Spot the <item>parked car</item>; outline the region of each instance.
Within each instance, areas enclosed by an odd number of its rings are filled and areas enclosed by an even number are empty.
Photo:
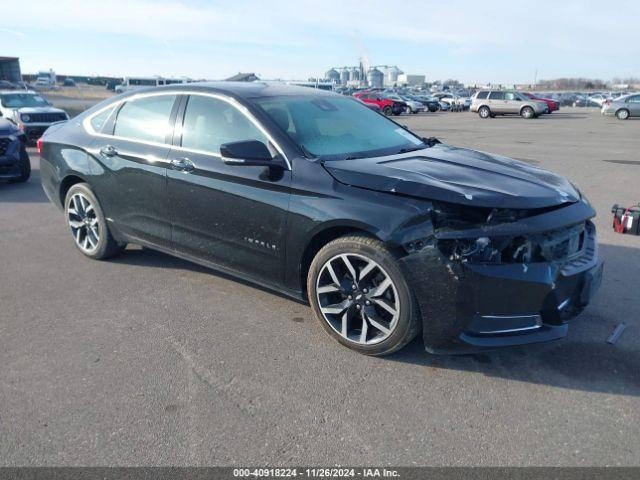
[[[384,115],[399,115],[406,111],[407,105],[403,102],[386,98],[381,94],[377,92],[360,92],[353,95],[364,103],[375,104],[380,108]]]
[[[422,102],[416,100],[412,100],[412,99],[405,95],[393,94],[385,94],[385,98],[389,99],[406,104],[406,112],[414,114],[424,111],[425,108]]]
[[[532,100],[545,103],[547,107],[547,113],[551,113],[560,109],[560,102],[551,99],[545,98],[540,97],[539,95],[535,95],[531,93],[525,92],[521,92],[524,96]]]
[[[426,110],[430,112],[437,112],[440,108],[440,102],[436,99],[432,97],[423,95],[409,95],[408,97],[413,100],[421,102]]]
[[[31,171],[30,160],[26,148],[27,139],[23,131],[14,123],[8,119],[0,118],[0,180],[12,182],[25,182],[29,179]]]
[[[636,117],[640,116],[640,94],[631,94],[614,99],[605,101],[602,108],[602,114],[605,115],[611,116],[615,115],[619,120],[625,120],[631,117]]]
[[[471,105],[471,98],[460,97],[453,93],[445,92],[441,92],[433,95],[435,99],[436,98],[441,102],[448,103],[452,107],[459,108],[464,110],[468,110]]]
[[[499,115],[515,114],[527,119],[531,119],[546,112],[547,106],[544,102],[533,100],[515,91],[489,90],[479,90],[472,99],[471,112],[477,112],[481,118],[490,118]]]
[[[66,78],[63,83],[63,86],[66,87],[76,87],[76,83],[74,79],[72,78]]]
[[[606,101],[611,99],[611,98],[608,94],[602,93],[594,93],[596,94],[589,95],[589,99],[590,103],[597,106],[602,107],[603,105]]]
[[[4,117],[14,121],[25,133],[30,142],[35,142],[49,126],[57,122],[68,120],[70,118],[65,111],[61,109],[53,107],[53,105],[40,95],[32,91],[0,91],[0,114]]]
[[[364,105],[370,109],[377,112],[378,113],[382,113],[382,112],[379,106],[373,103],[367,103],[356,97],[354,97],[355,99],[356,100]]]
[[[457,352],[552,340],[567,335],[567,320],[581,311],[597,289],[602,271],[597,252],[593,208],[567,179],[508,158],[440,144],[436,139],[419,136],[349,98],[321,90],[259,82],[244,84],[218,82],[156,88],[112,98],[79,115],[75,121],[52,126],[39,142],[42,185],[50,201],[63,210],[72,243],[86,256],[98,260],[122,253],[127,243],[144,245],[260,284],[295,298],[308,300],[325,331],[339,342],[364,354],[385,355],[400,349],[422,330],[425,347],[432,352]]]

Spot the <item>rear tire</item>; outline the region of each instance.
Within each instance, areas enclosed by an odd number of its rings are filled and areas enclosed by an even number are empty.
[[[77,248],[85,255],[91,258],[99,260],[105,259],[121,254],[127,244],[119,244],[113,237],[110,232],[102,209],[97,199],[87,183],[79,183],[72,186],[67,193],[65,199],[65,215],[68,225]]]
[[[27,181],[30,177],[31,171],[30,159],[25,145],[23,144],[20,150],[20,159],[18,164],[20,171],[20,176],[16,178],[9,180],[10,183],[23,183]]]
[[[493,117],[492,116],[490,109],[486,106],[483,106],[478,109],[478,114],[481,118],[485,119]]]
[[[626,109],[621,109],[616,112],[616,117],[620,120],[626,120],[629,118],[630,114],[630,112]]]
[[[418,306],[407,282],[391,252],[379,240],[362,235],[348,235],[330,242],[319,251],[313,260],[307,276],[307,289],[309,301],[316,316],[327,333],[342,344],[362,354],[378,356],[390,354],[402,348],[418,334],[421,324]]]

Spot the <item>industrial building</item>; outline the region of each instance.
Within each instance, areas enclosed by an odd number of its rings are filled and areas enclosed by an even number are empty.
[[[367,71],[361,62],[357,67],[346,66],[340,67],[333,67],[325,72],[325,81],[336,86],[349,87],[391,88],[396,86],[419,85],[425,83],[425,76],[421,75],[405,74],[401,69],[396,66],[382,65],[371,66]]]

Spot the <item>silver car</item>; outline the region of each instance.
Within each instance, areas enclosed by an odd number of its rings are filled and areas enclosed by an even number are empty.
[[[533,100],[516,91],[488,90],[480,90],[473,96],[470,111],[478,113],[481,118],[489,118],[498,115],[515,114],[527,119],[534,118],[546,112],[548,107],[545,103]]]
[[[640,116],[640,94],[631,94],[611,100],[605,102],[602,107],[602,114],[611,116],[615,115],[620,120],[625,120],[631,117],[636,117]]]

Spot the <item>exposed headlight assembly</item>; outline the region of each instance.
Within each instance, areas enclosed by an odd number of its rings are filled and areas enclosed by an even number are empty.
[[[31,119],[31,117],[27,114],[21,114],[20,117],[23,122],[29,122]]]

